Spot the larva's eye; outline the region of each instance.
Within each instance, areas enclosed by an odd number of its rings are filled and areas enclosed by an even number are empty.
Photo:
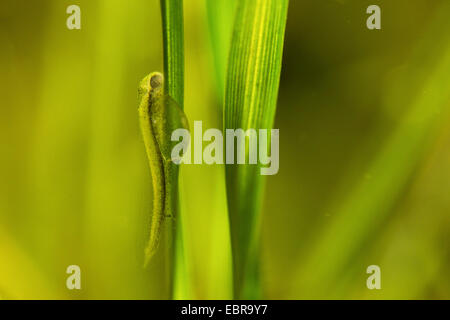
[[[157,89],[161,87],[163,82],[163,78],[162,74],[156,73],[150,79],[150,85],[152,89]]]

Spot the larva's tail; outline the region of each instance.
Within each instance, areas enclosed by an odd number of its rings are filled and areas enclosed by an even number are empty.
[[[151,259],[152,259],[156,252],[159,244],[159,238],[156,242],[152,241],[150,241],[144,253],[144,264],[143,266],[145,269],[148,265]]]

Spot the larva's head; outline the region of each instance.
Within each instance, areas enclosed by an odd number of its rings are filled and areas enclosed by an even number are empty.
[[[155,73],[150,74],[150,87],[153,89],[159,89],[162,87],[164,79],[162,74],[158,72],[153,72]]]
[[[149,94],[150,90],[160,91],[159,90],[163,88],[164,78],[162,73],[158,72],[154,72],[143,78],[143,79],[140,83],[138,91],[140,99],[143,95]]]

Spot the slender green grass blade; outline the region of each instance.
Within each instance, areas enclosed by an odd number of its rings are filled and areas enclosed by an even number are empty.
[[[273,125],[276,107],[281,67],[284,37],[288,6],[288,0],[243,0],[238,2],[236,18],[233,31],[225,93],[224,129],[271,129]],[[260,165],[226,165],[227,191],[234,264],[234,289],[236,298],[257,298],[260,294],[258,268],[258,249],[260,222],[260,212],[264,180],[260,174]]]
[[[183,280],[184,285],[191,285],[184,291],[175,291],[175,299],[229,299],[233,297],[232,290],[232,270],[231,247],[226,199],[225,172],[223,165],[209,165],[205,163],[201,165],[190,165],[182,166],[180,173],[180,193],[181,213],[183,224],[183,242],[186,273],[178,276],[188,280]],[[212,65],[207,14],[205,0],[189,1],[184,8],[185,30],[185,109],[190,121],[190,127],[193,128],[194,120],[203,120],[203,132],[209,128],[223,128],[223,109],[217,95],[215,79],[215,73]],[[177,270],[180,261],[177,256]]]
[[[184,107],[184,51],[183,0],[161,0],[161,8],[163,29],[164,67],[164,75],[166,80],[165,87],[165,94],[171,97],[183,111]],[[179,172],[179,167],[173,164],[169,164],[167,180],[169,180],[167,184],[170,188],[166,191],[170,196],[168,205],[172,207],[171,211],[174,212],[174,216],[175,220],[169,219],[166,227],[167,247],[170,251],[167,256],[169,260],[168,267],[172,270],[170,271],[171,291],[173,297],[173,292],[186,291],[186,289],[180,288],[175,288],[174,286],[183,286],[181,282],[174,283],[173,279],[186,279],[175,275],[178,273],[186,274],[183,270],[175,270],[175,268],[182,268],[186,263],[176,263],[175,260],[183,259],[184,255],[182,251],[182,218],[179,209],[179,186],[178,182]]]
[[[166,81],[166,85],[165,87],[166,93],[174,99],[183,110],[184,103],[184,39],[183,16],[183,0],[161,0],[162,19],[163,27],[164,69],[164,74]]]

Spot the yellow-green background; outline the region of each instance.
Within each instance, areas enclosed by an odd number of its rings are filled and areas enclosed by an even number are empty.
[[[275,127],[280,129],[280,172],[268,178],[263,212],[261,268],[264,298],[275,299],[328,298],[402,298],[411,299],[450,298],[450,108],[450,8],[448,0],[290,0],[283,65]],[[2,0],[0,8],[0,298],[89,298],[142,299],[166,298],[164,263],[159,255],[148,269],[141,268],[151,208],[150,176],[137,120],[137,85],[148,72],[162,69],[162,45],[159,0],[118,0],[74,1]],[[186,274],[181,275],[189,288],[177,297],[200,298],[230,298],[232,293],[225,185],[223,166],[183,166],[181,184]],[[202,119],[204,128],[221,126],[221,105],[217,88],[204,0],[185,0],[185,111],[190,122]],[[369,31],[366,27],[366,7],[377,3],[382,8],[382,31]],[[81,266],[82,290],[68,291],[65,285],[67,265]],[[73,3],[81,6],[82,30],[66,29],[66,8]],[[367,290],[365,269],[373,263],[381,267],[381,290]]]

